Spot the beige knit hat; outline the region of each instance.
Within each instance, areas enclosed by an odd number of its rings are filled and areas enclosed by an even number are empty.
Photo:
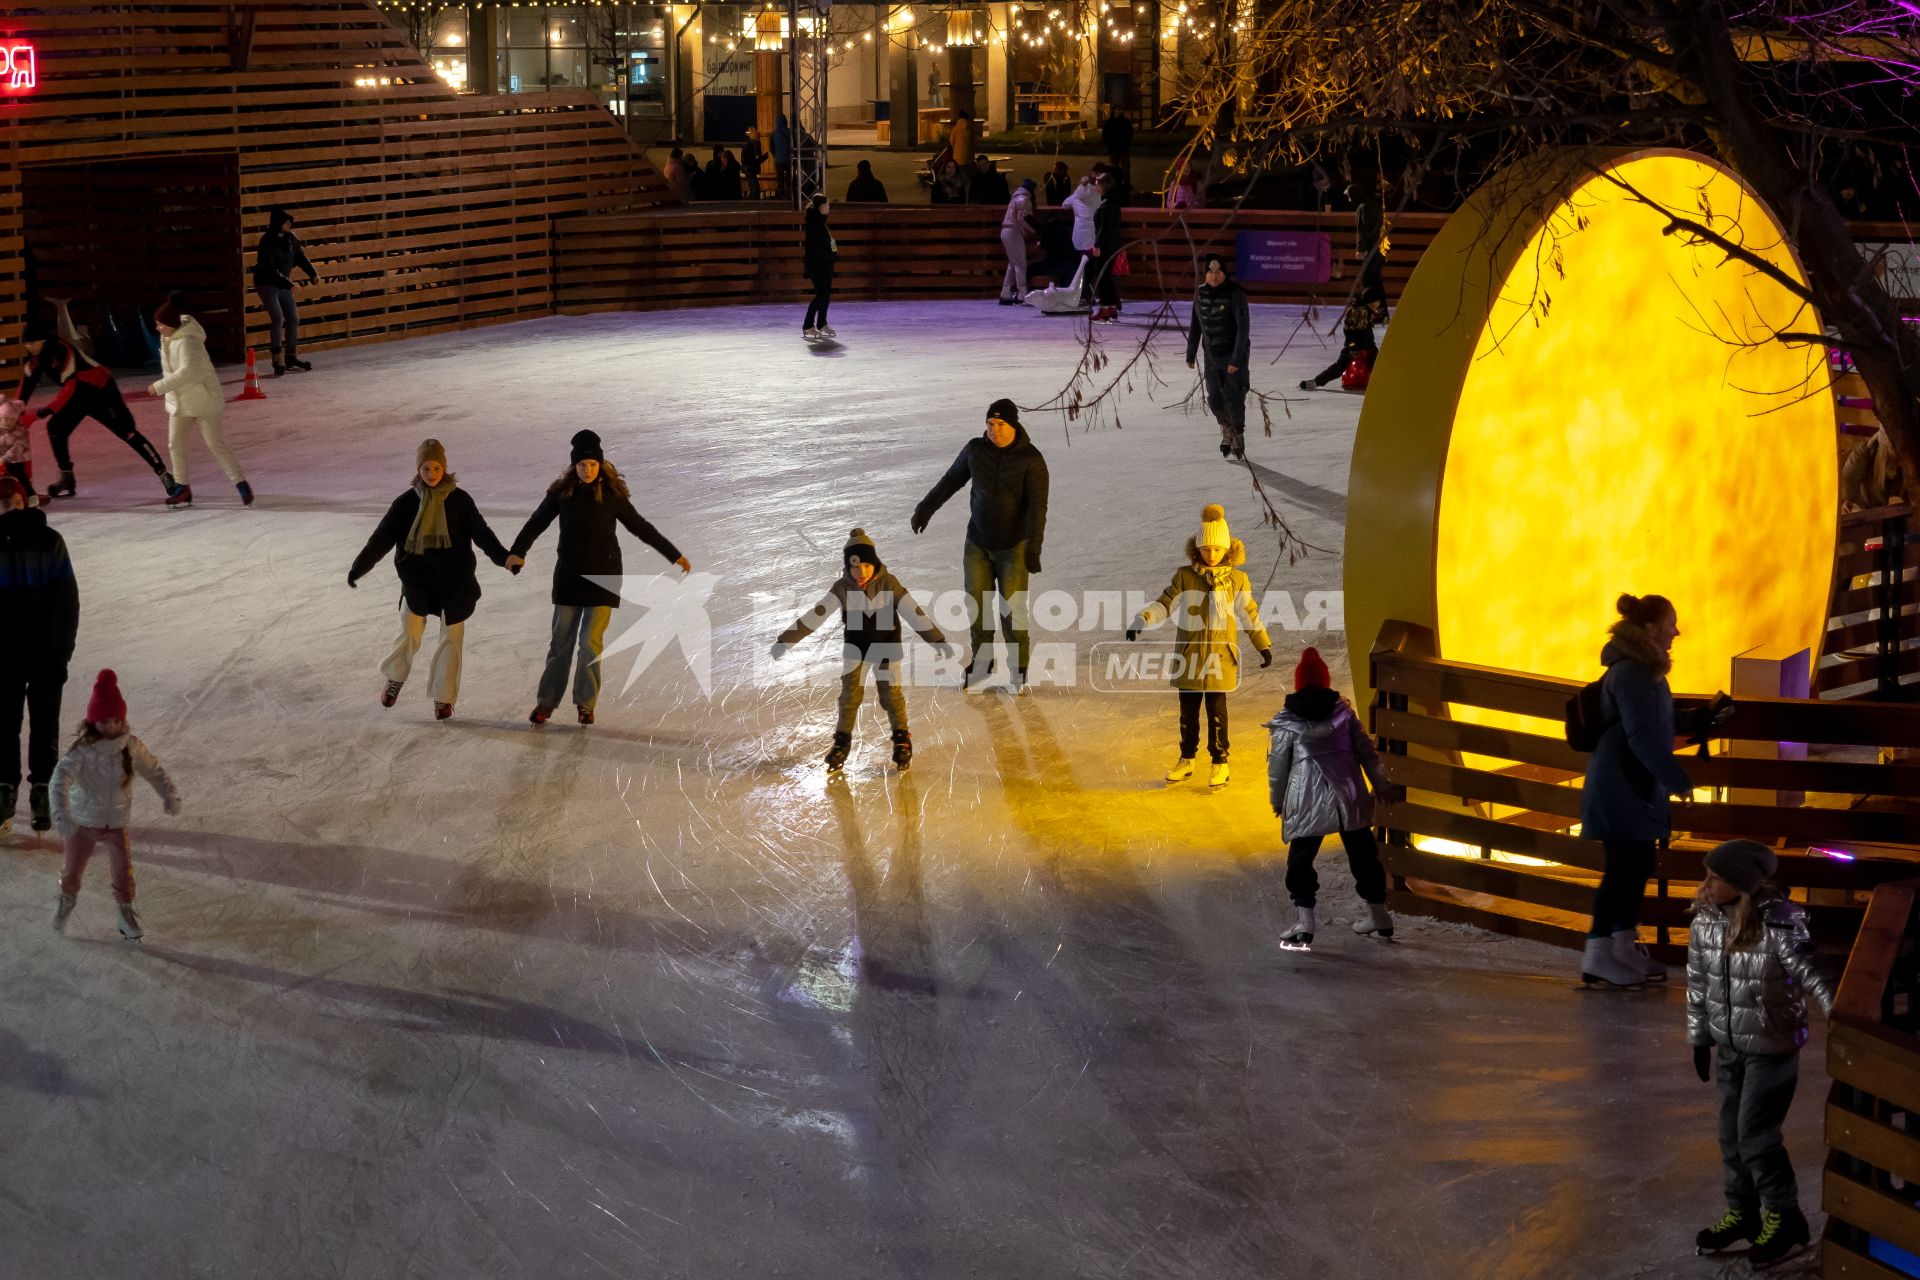
[[[1195,545],[1200,548],[1214,547],[1224,552],[1230,549],[1232,541],[1223,506],[1210,504],[1203,508],[1201,530]]]

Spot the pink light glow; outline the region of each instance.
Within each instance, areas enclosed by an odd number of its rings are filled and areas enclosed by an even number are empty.
[[[35,49],[31,43],[23,42],[0,43],[0,92],[19,93],[34,89],[37,85],[37,71]]]
[[[1848,862],[1856,861],[1856,855],[1835,849],[1809,846],[1808,853],[1826,857],[1830,859]]]

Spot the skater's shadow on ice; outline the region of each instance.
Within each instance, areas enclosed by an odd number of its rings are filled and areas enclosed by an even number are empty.
[[[695,942],[686,942],[673,916],[652,917],[611,907],[603,900],[562,890],[545,880],[519,880],[489,875],[466,863],[373,846],[270,841],[221,833],[154,829],[143,832],[143,863],[287,889],[320,902],[395,919],[462,926],[521,937],[535,937],[612,950],[688,957],[726,951],[731,941],[710,931]],[[171,851],[194,850],[197,857]]]
[[[1347,499],[1346,495],[1314,485],[1261,464],[1248,462],[1249,466],[1264,487],[1317,515],[1344,525],[1347,511]]]
[[[808,343],[809,353],[815,357],[828,358],[843,358],[846,349],[843,345],[831,339],[814,340]]]
[[[98,1098],[103,1096],[99,1090],[76,1080],[69,1072],[64,1061],[54,1054],[32,1048],[15,1033],[0,1026],[0,1087],[22,1090],[49,1096],[84,1098]]]
[[[478,1036],[498,1041],[517,1041],[541,1047],[637,1057],[654,1066],[661,1061],[647,1045],[632,1045],[616,1032],[548,1006],[460,988],[431,992],[296,973],[244,962],[150,946],[144,952],[160,961],[200,973],[272,989],[276,1000],[291,994],[366,1012],[330,1015],[357,1023],[416,1033]],[[675,1052],[673,1061],[688,1060]]]

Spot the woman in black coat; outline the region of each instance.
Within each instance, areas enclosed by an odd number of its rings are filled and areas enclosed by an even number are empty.
[[[825,195],[815,194],[804,218],[804,270],[814,287],[814,295],[807,310],[803,325],[803,335],[808,338],[837,336],[827,322],[827,313],[832,291],[837,245],[827,225],[830,203]]]
[[[550,646],[530,722],[544,725],[565,694],[570,670],[580,724],[592,725],[601,679],[600,661],[612,609],[620,604],[620,593],[590,579],[619,579],[624,575],[618,533],[622,526],[688,574],[692,568],[686,557],[634,509],[626,483],[605,459],[598,435],[585,429],[573,436],[569,467],[553,484],[514,540],[506,564],[517,573],[528,549],[557,518],[561,525],[552,594],[554,609]]]
[[[509,555],[485,521],[470,495],[457,487],[456,477],[447,471],[445,448],[433,438],[418,446],[414,484],[396,498],[353,563],[347,579],[351,588],[391,549],[402,586],[401,633],[380,669],[388,680],[380,699],[383,707],[393,707],[423,640],[426,618],[437,614],[442,620],[441,638],[432,660],[430,691],[438,720],[451,717],[461,674],[464,622],[473,614],[481,594],[476,575],[475,543],[498,565],[506,567]]]

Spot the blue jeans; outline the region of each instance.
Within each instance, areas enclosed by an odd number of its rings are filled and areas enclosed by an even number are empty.
[[[1029,578],[1025,560],[1024,542],[1002,551],[989,551],[968,540],[963,551],[963,587],[972,605],[970,623],[972,652],[970,660],[975,673],[984,673],[984,663],[991,646],[994,616],[998,615],[1004,640],[1015,649],[1017,670],[1024,673],[1029,665],[1031,649],[1028,597]],[[996,609],[992,596],[997,586],[1001,601]]]
[[[583,606],[555,605],[550,645],[537,696],[538,704],[547,707],[556,707],[563,701],[570,667],[574,675],[574,704],[591,709],[595,706],[601,683],[601,656],[612,610],[611,606]],[[574,661],[577,641],[578,665]]]
[[[283,349],[283,331],[285,349],[290,355],[297,350],[299,325],[297,304],[291,289],[257,285],[256,292],[268,317],[270,326],[270,350],[277,354]]]

